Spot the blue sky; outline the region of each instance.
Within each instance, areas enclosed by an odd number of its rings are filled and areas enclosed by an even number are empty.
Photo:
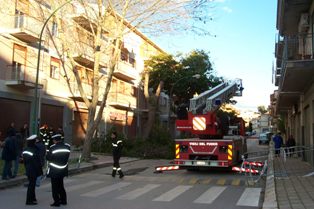
[[[263,105],[267,107],[270,103],[269,99],[270,95],[276,88],[272,82],[272,63],[274,59],[274,52],[276,32],[276,15],[277,1],[273,0],[216,0],[215,8],[209,12],[213,13],[213,21],[206,25],[214,36],[210,37],[199,37],[194,35],[188,36],[167,36],[161,37],[154,41],[166,51],[172,54],[176,54],[178,52],[187,53],[194,49],[201,49],[209,53],[210,59],[218,76],[222,76],[228,79],[242,78],[244,87],[243,96],[234,98],[238,101],[236,107],[241,110],[249,109],[257,112],[257,106]]]

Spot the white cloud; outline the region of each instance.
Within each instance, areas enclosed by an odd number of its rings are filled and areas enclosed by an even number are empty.
[[[232,9],[228,7],[224,7],[222,8],[225,12],[230,13],[232,12]]]

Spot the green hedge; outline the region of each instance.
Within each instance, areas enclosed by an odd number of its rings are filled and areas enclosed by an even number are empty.
[[[121,135],[118,134],[118,138],[123,140],[123,156],[136,157],[154,159],[173,159],[175,150],[174,140],[171,138],[169,133],[165,131],[165,127],[158,127],[158,126],[153,129],[152,133],[148,139],[144,140],[139,138],[131,139],[126,139]],[[111,154],[112,149],[110,136],[111,132],[103,138],[96,138],[92,140],[92,152],[105,153]]]

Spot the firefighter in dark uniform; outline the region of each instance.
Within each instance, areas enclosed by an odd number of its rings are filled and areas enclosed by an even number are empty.
[[[47,142],[48,146],[47,149],[51,148],[49,147],[52,146],[54,143],[52,137],[53,136],[56,134],[53,129],[53,127],[49,127],[49,129],[47,129]]]
[[[122,144],[122,140],[118,140],[117,134],[116,132],[112,132],[111,134],[112,144],[113,163],[112,177],[115,177],[117,171],[118,173],[120,178],[123,178],[124,176],[124,175],[121,169],[119,162],[121,155],[123,145]]]
[[[48,147],[49,141],[48,131],[48,127],[46,124],[39,128],[40,137],[44,143],[46,147],[47,151],[49,149],[49,145]]]
[[[32,135],[26,139],[27,145],[22,154],[26,172],[26,174],[28,178],[29,183],[28,184],[26,201],[26,205],[36,205],[37,203],[35,192],[35,188],[36,182],[37,177],[43,175],[42,167],[39,150],[36,146],[35,144],[37,137],[37,135]]]
[[[68,162],[70,154],[70,145],[63,142],[62,138],[60,134],[57,134],[51,137],[54,142],[54,144],[50,147],[46,156],[46,158],[48,162],[48,166],[47,177],[51,178],[52,191],[52,195],[54,202],[50,205],[53,207],[58,207],[61,205],[59,204],[66,205],[67,203],[67,197],[65,189],[63,180],[65,176],[68,176]]]

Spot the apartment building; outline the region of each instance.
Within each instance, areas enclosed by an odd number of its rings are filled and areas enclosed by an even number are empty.
[[[314,47],[314,41],[313,37],[314,27],[314,5],[312,0],[278,0],[277,11],[277,21],[276,26],[278,30],[278,38],[275,45],[276,66],[273,71],[274,84],[279,88],[271,96],[271,112],[274,117],[275,121],[280,117],[285,123],[286,134],[291,134],[295,136],[297,144],[309,147],[313,147],[314,141],[314,61],[313,57]],[[313,152],[308,152],[305,159],[313,165],[314,163],[314,156]]]
[[[56,13],[54,17],[49,20],[42,37],[41,47],[39,47],[40,33],[44,23],[48,16],[53,13],[56,6],[54,1],[20,0],[1,0],[0,19],[0,124],[0,130],[5,136],[6,128],[14,121],[17,131],[25,123],[29,124],[32,131],[38,125],[46,124],[52,128],[63,127],[66,138],[76,145],[82,145],[85,134],[88,114],[87,108],[79,92],[78,86],[72,70],[77,70],[84,90],[89,98],[92,92],[92,78],[94,63],[94,54],[92,28],[94,23],[84,15],[85,10],[75,5],[69,5]],[[99,136],[104,136],[111,127],[115,127],[127,136],[132,137],[141,136],[141,124],[145,122],[147,111],[140,74],[144,71],[144,61],[152,55],[164,52],[139,31],[133,28],[131,32],[126,34],[123,39],[120,59],[113,74],[113,78],[105,109],[97,132]],[[108,56],[104,53],[99,61],[101,68],[100,73],[103,78],[100,85],[100,93],[106,84]],[[102,45],[107,46],[109,31],[104,31],[101,38]],[[71,53],[74,63],[64,53]],[[128,23],[124,23],[129,27]]]

